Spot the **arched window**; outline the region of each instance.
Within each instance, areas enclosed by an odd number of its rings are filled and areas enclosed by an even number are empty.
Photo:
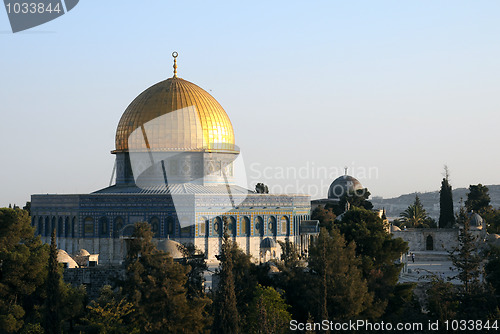
[[[433,237],[430,235],[428,235],[426,239],[426,250],[432,250],[434,249],[433,244]]]
[[[223,230],[222,219],[219,217],[215,217],[213,220],[213,235],[216,236],[222,236]]]
[[[276,226],[276,218],[274,216],[270,216],[268,220],[268,228],[269,234],[276,235],[277,231]]]
[[[94,236],[94,219],[91,217],[86,217],[84,220],[84,234],[86,237],[90,237]]]
[[[160,232],[160,220],[156,217],[152,217],[150,220],[151,229],[155,237],[158,237]]]
[[[64,218],[60,217],[58,219],[57,235],[58,237],[62,237],[64,235],[63,232],[63,219]]]
[[[192,220],[188,217],[184,217],[186,216],[180,218],[180,227],[181,237],[187,237],[191,236],[191,233],[193,226],[194,225]]]
[[[99,219],[99,224],[100,234],[101,236],[105,236],[108,234],[109,228],[109,222],[107,218],[107,217],[104,216]]]
[[[38,219],[38,234],[41,235],[42,235],[44,231],[43,226],[43,219],[44,218],[40,217]]]
[[[71,229],[70,231],[70,226],[69,217],[65,217],[65,228],[64,235],[65,237],[69,237],[70,235]]]
[[[170,216],[166,218],[166,234],[171,236],[172,235],[174,234],[175,230],[175,221],[174,217]]]
[[[259,235],[262,236],[264,235],[264,231],[263,220],[261,216],[256,216],[254,220],[255,231],[255,235]]]
[[[74,238],[78,235],[77,232],[77,221],[76,217],[73,217],[72,219],[71,236],[73,238]]]
[[[49,235],[51,236],[53,231],[56,229],[56,218],[54,217],[52,217],[51,222],[51,226]]]
[[[205,217],[199,217],[198,220],[198,235],[203,236],[207,235],[206,234],[207,228],[207,218]]]
[[[123,229],[124,223],[123,218],[120,216],[119,216],[115,218],[114,223],[113,232],[115,237],[119,237],[122,229]]]
[[[49,233],[50,227],[50,222],[49,217],[45,217],[44,235],[45,236],[50,236],[50,231]]]
[[[235,217],[231,216],[227,218],[228,227],[227,231],[228,235],[232,236],[236,236],[237,232],[236,220]]]
[[[284,235],[288,235],[289,233],[289,218],[286,216],[282,216],[280,220],[281,230],[281,234]]]
[[[250,227],[250,220],[248,216],[245,216],[241,218],[240,223],[240,234],[243,236],[247,236],[249,235]]]

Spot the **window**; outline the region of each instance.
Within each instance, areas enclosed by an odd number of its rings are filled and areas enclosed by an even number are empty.
[[[69,237],[70,235],[71,228],[70,227],[69,217],[66,217],[65,220],[65,234],[64,232],[65,237]]]
[[[277,231],[276,230],[276,218],[274,216],[270,216],[268,222],[268,229],[270,233],[275,235]]]
[[[245,235],[244,236],[248,235],[249,230],[250,226],[250,219],[246,216],[245,216],[241,218],[240,223],[240,231],[241,235]]]
[[[100,235],[103,236],[107,235],[108,231],[108,219],[106,217],[102,217],[99,219],[100,231]]]
[[[258,235],[263,235],[264,226],[263,225],[263,220],[261,216],[257,216],[254,220],[255,228],[255,234]]]
[[[62,237],[63,235],[63,219],[64,218],[60,217],[58,219],[57,235],[58,237]]]
[[[280,220],[281,230],[281,234],[286,235],[288,232],[288,221],[289,223],[288,217],[284,216],[282,216]]]
[[[206,229],[207,221],[206,217],[199,217],[198,222],[198,233],[200,236],[204,236],[206,233]]]
[[[115,237],[119,237],[122,231],[124,224],[123,218],[119,216],[120,217],[115,218],[114,223],[114,235]]]
[[[154,217],[150,219],[150,221],[151,229],[155,237],[157,237],[159,236],[160,228],[160,220],[156,217]]]
[[[174,225],[175,221],[173,217],[171,216],[169,216],[166,220],[166,230],[168,235],[170,235],[174,234],[175,228],[174,230]]]
[[[92,217],[86,217],[84,221],[84,234],[86,237],[93,236],[94,234],[94,221]]]
[[[73,238],[77,235],[76,230],[77,230],[76,217],[74,217],[73,216],[72,221],[71,235]]]

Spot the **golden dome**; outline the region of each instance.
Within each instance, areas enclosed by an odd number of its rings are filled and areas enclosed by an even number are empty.
[[[174,71],[174,77],[155,84],[144,91],[131,102],[120,119],[116,133],[116,149],[113,153],[128,151],[183,151],[236,152],[233,128],[229,118],[220,104],[207,92],[191,82],[178,78]]]

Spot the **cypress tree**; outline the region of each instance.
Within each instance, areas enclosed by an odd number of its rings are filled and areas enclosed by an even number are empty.
[[[49,334],[57,334],[61,333],[61,320],[59,314],[59,306],[61,294],[60,291],[61,287],[60,286],[61,275],[59,269],[59,264],[57,260],[56,229],[53,229],[51,237],[51,242],[49,254],[48,271],[46,290],[47,296],[45,308],[45,331]]]
[[[231,250],[232,246],[226,227],[225,227],[221,252],[219,256],[219,281],[213,306],[214,316],[212,331],[214,333],[228,334],[233,333],[239,333],[239,318],[235,290],[235,285],[233,271],[233,255]]]
[[[450,253],[450,257],[453,264],[458,270],[458,274],[453,278],[458,278],[463,283],[465,292],[470,293],[473,286],[479,284],[479,280],[481,272],[481,262],[482,260],[478,253],[477,237],[472,234],[470,230],[470,219],[462,206],[456,220],[461,224],[463,224],[463,228],[460,232],[458,239],[459,246]]]
[[[449,175],[447,167],[445,165],[445,176],[442,181],[441,185],[440,194],[440,206],[439,227],[444,228],[449,228],[453,226],[455,222],[455,218],[453,208],[452,188],[449,182]]]

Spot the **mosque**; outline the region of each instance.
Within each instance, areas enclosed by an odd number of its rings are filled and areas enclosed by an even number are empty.
[[[99,254],[99,264],[119,264],[123,261],[135,222],[148,222],[159,245],[172,248],[173,243],[192,243],[205,254],[208,261],[215,261],[220,250],[224,228],[238,245],[256,261],[265,261],[280,255],[279,241],[289,240],[298,244],[318,232],[317,222],[310,220],[310,197],[306,195],[282,195],[258,193],[236,184],[239,151],[230,119],[220,104],[206,91],[194,84],[177,76],[177,53],[174,52],[174,76],[146,89],[133,100],[122,115],[116,131],[115,149],[111,153],[115,155],[115,184],[89,194],[37,194],[31,196],[31,212],[34,226],[44,242],[50,242],[50,234],[55,228],[58,247],[70,254]]]

